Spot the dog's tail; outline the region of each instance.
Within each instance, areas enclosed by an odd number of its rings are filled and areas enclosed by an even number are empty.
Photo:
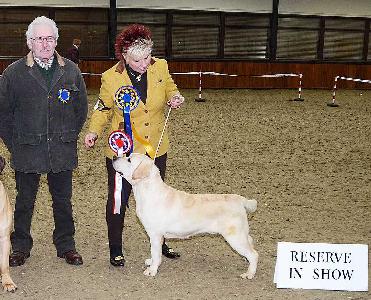
[[[251,212],[252,213],[256,211],[257,207],[257,201],[254,199],[248,199],[244,198],[243,200],[243,204],[247,212]]]

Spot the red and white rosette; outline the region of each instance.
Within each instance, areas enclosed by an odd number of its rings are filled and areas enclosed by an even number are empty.
[[[109,135],[108,142],[111,150],[119,157],[123,156],[123,154],[128,153],[131,149],[133,147],[133,143],[132,140],[129,135],[124,132],[121,130],[118,130],[114,131]]]

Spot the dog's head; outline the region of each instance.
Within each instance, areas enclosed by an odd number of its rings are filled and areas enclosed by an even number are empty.
[[[0,158],[0,175],[5,167],[5,160],[1,155]]]
[[[128,157],[118,157],[113,160],[113,166],[116,171],[127,180],[130,184],[134,185],[143,179],[154,176],[159,175],[159,170],[155,165],[153,160],[146,155],[137,153],[133,153]]]

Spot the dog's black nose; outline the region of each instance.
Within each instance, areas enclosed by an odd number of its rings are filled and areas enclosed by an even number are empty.
[[[113,156],[113,161],[117,160],[119,158],[117,156]]]

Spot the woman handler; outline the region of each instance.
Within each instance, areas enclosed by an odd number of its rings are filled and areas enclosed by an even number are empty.
[[[101,135],[106,124],[110,122],[110,133],[124,128],[134,133],[133,140],[133,152],[147,154],[152,156],[159,142],[165,122],[164,113],[164,107],[179,108],[185,99],[180,94],[169,72],[166,60],[154,58],[151,54],[153,46],[150,29],[142,25],[134,24],[125,28],[116,38],[115,51],[116,57],[119,61],[116,65],[103,73],[99,97],[90,121],[89,130],[85,137],[85,147],[92,148]],[[108,228],[108,236],[110,252],[110,263],[114,266],[124,266],[125,261],[122,249],[122,237],[125,212],[132,186],[123,178],[117,175],[112,165],[112,158],[116,153],[107,145],[106,154],[106,165],[108,177],[108,196],[106,208],[106,220]],[[162,178],[164,179],[166,168],[167,152],[169,148],[169,138],[165,131],[155,159],[155,163],[159,169]],[[162,254],[169,258],[176,258],[180,256],[164,243],[162,247]],[[125,96],[131,99],[130,121],[125,117],[123,100]]]

